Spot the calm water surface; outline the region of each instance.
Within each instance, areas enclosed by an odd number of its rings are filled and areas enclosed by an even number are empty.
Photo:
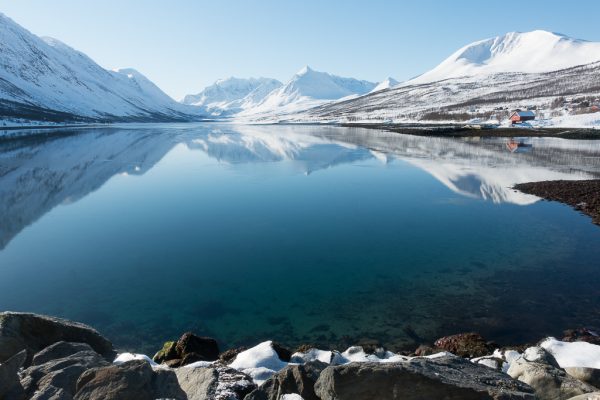
[[[304,343],[341,347],[365,339],[375,339],[397,350],[458,331],[476,330],[501,343],[529,341],[575,326],[600,326],[600,229],[568,206],[539,200],[509,189],[514,183],[539,180],[592,178],[600,176],[600,142],[524,138],[514,153],[506,139],[446,139],[417,137],[353,128],[186,124],[59,130],[47,136],[0,141],[0,309],[40,312],[91,323],[120,347],[151,353],[163,342],[189,330],[218,338],[223,346],[249,345],[268,338],[293,346]]]

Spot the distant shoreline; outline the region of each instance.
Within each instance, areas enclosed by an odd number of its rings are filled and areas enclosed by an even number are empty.
[[[534,128],[485,127],[487,126],[460,124],[438,124],[416,123],[412,124],[358,123],[316,123],[312,122],[300,123],[278,122],[280,123],[250,124],[241,125],[270,125],[293,126],[332,126],[352,128],[362,128],[386,131],[417,136],[444,137],[452,138],[471,137],[498,137],[502,138],[519,137],[548,137],[584,140],[600,140],[600,129],[590,128],[558,128],[552,127]],[[130,123],[118,122],[114,123],[98,123],[42,125],[0,126],[0,139],[3,136],[1,132],[24,130],[30,131],[39,130],[45,131],[54,129],[91,128],[112,128],[120,126],[152,124],[163,124],[159,122],[150,122],[144,123],[140,122]],[[213,123],[236,124],[236,121],[226,120],[222,121],[216,120],[206,121],[170,122],[163,123],[179,123],[183,124],[206,123]]]

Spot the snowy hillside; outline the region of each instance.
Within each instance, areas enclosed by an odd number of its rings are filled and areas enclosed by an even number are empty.
[[[368,93],[375,88],[376,84],[371,82],[336,76],[328,73],[316,71],[306,66],[293,76],[284,86],[271,92],[260,104],[241,113],[241,116],[276,115],[303,110],[328,102],[351,96],[362,95]]]
[[[536,121],[532,125],[543,126],[584,127],[600,126],[600,84],[598,80],[600,69],[600,59],[600,43],[586,42],[543,31],[535,31],[527,33],[512,33],[499,37],[474,43],[461,49],[434,69],[417,78],[394,86],[387,90],[375,90],[364,96],[326,104],[285,117],[286,121],[296,122],[389,123],[506,123],[512,109],[530,109],[535,111]]]
[[[369,93],[374,93],[383,90],[389,89],[400,84],[401,83],[393,78],[389,77],[388,78],[381,82],[377,84],[377,86]]]
[[[55,39],[38,37],[26,30],[4,15],[0,14],[0,118],[39,119],[56,122],[67,121],[167,121],[196,119],[200,117],[199,109],[177,103],[140,73],[132,69],[112,71],[105,70],[84,54]]]
[[[410,81],[410,84],[431,82],[451,78],[480,75],[485,75],[506,72],[536,73],[553,71],[590,63],[600,61],[600,43],[589,42],[546,31],[538,30],[530,32],[522,33],[514,32],[470,44],[460,49],[432,70]]]
[[[183,104],[192,105],[202,107],[210,114],[216,116],[229,113],[235,113],[255,106],[274,90],[282,86],[282,83],[277,80],[269,78],[255,78],[243,79],[232,77],[231,78],[219,80],[212,85],[207,87],[199,93],[195,95],[187,95],[182,101]]]

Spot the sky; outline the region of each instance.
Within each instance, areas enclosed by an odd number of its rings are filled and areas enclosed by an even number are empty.
[[[198,92],[218,79],[230,77],[271,77],[285,82],[305,65],[338,75],[374,81],[380,81],[390,76],[398,80],[406,80],[429,70],[459,48],[474,41],[514,31],[548,30],[591,41],[600,41],[600,1],[586,1],[575,6],[563,0],[524,0],[518,1],[465,0],[369,1],[347,0],[254,0],[98,0],[92,1],[70,0],[0,0],[0,11],[37,35],[54,37],[85,53],[106,69],[133,67],[145,75],[171,96],[178,100],[187,94]]]

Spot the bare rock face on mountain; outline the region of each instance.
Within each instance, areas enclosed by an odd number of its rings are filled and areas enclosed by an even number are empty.
[[[394,363],[354,363],[326,368],[321,374],[315,385],[315,391],[321,400],[368,400],[372,399],[385,400],[438,399],[454,400],[487,399],[509,400],[516,399],[535,399],[532,388],[525,384],[514,380],[504,374],[483,366],[476,365],[467,360],[457,357],[448,356],[434,359],[417,358],[408,362]]]
[[[79,343],[86,343],[95,351],[111,361],[115,355],[111,342],[105,338],[92,328],[83,324],[57,318],[27,313],[2,312],[0,316],[0,363],[22,350],[28,350],[28,359],[25,365],[29,365],[34,354],[54,343],[64,341]]]

